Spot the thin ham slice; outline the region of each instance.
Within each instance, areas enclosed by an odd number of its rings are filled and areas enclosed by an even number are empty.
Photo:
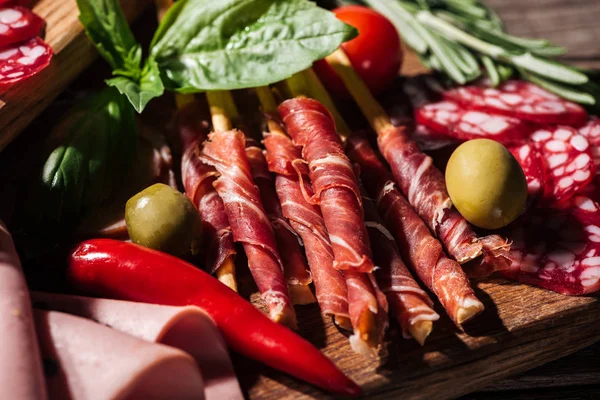
[[[202,143],[206,140],[208,131],[206,123],[201,113],[202,105],[196,101],[188,104],[177,113],[174,124],[174,129],[181,143],[183,152],[181,163],[181,172],[185,193],[198,209],[203,225],[203,241],[202,246],[203,252],[202,256],[205,268],[208,272],[213,273],[222,266],[227,258],[235,256],[236,252],[233,240],[233,235],[222,200],[213,186],[215,180],[218,174],[214,168],[200,161]]]
[[[482,311],[484,306],[476,297],[464,272],[456,262],[447,258],[443,251],[442,246],[431,234],[428,228],[395,186],[391,176],[370,146],[367,140],[357,135],[348,139],[347,150],[352,160],[358,164],[360,168],[362,181],[370,197],[375,199],[380,214],[397,242],[403,258],[416,274],[424,285],[436,295],[453,321],[458,324],[465,322],[465,316],[471,317]]]
[[[0,220],[0,338],[2,338],[2,349],[0,353],[0,399],[15,399],[34,400],[47,398],[39,348],[37,342],[28,289],[21,268],[20,262],[10,234],[4,224]]]
[[[63,400],[148,399],[168,398],[173,399],[204,399],[204,390],[202,377],[192,357],[180,350],[164,345],[150,343],[86,319],[58,312],[35,310],[34,314],[37,333],[45,366],[47,390],[50,398]]]
[[[275,236],[278,249],[282,259],[285,275],[293,304],[308,304],[316,301],[308,285],[312,282],[301,246],[295,232],[283,214],[280,202],[275,189],[275,179],[269,170],[265,157],[262,150],[255,141],[247,139],[246,153],[251,166],[252,177],[260,192],[261,201],[270,220]]]
[[[223,202],[225,210],[232,229],[234,240],[242,244],[248,259],[249,268],[260,292],[269,309],[270,317],[275,321],[283,323],[292,327],[296,327],[296,318],[289,296],[281,259],[279,255],[270,222],[262,205],[259,192],[252,179],[250,165],[245,152],[245,135],[237,130],[222,132],[214,132],[209,135],[209,139],[204,145],[201,161],[214,167],[220,175],[213,184]]]
[[[278,110],[295,144],[301,147],[303,159],[308,163],[310,178],[314,193],[310,201],[319,204],[329,234],[335,256],[334,267],[341,270],[353,269],[359,272],[372,272],[373,263],[369,256],[368,237],[363,220],[363,212],[359,188],[353,169],[343,150],[332,116],[324,106],[315,100],[304,98],[297,98],[281,103]]]
[[[293,161],[301,158],[300,149],[294,146],[290,138],[281,134],[266,134],[264,142],[269,170],[276,175],[276,191],[281,204],[283,215],[289,220],[292,227],[302,239],[316,292],[317,300],[323,314],[332,316],[337,325],[348,330],[352,329],[348,311],[347,287],[344,278],[341,273],[333,268],[334,255],[319,206],[308,203],[302,192],[312,195],[312,189],[308,181],[308,170],[300,166],[303,175],[301,180],[292,166]]]
[[[160,343],[183,350],[194,358],[201,371],[205,386],[204,394],[207,400],[236,399],[244,399],[231,363],[225,342],[210,317],[197,307],[174,307],[115,300],[32,292],[32,298],[35,308],[65,312],[92,320],[146,341]]]
[[[433,160],[419,149],[415,142],[409,139],[404,127],[392,127],[378,134],[378,143],[380,151],[390,166],[393,176],[412,207],[441,241],[452,258],[462,264],[469,263],[465,267],[471,276],[486,276],[495,271],[507,269],[511,261],[508,253],[509,245],[506,240],[497,235],[491,235],[483,240],[479,238],[464,218],[452,207],[452,203],[447,191],[444,178],[440,171],[433,165]]]
[[[415,331],[418,336],[420,329],[415,328],[419,325],[429,334],[432,322],[439,319],[439,315],[432,309],[433,303],[426,292],[422,290],[409,271],[399,255],[395,242],[390,232],[384,226],[379,216],[375,205],[369,199],[363,199],[367,224],[373,255],[373,260],[378,268],[374,274],[382,292],[386,294],[387,300],[390,305],[401,328],[404,338],[410,339]],[[423,346],[425,337],[415,337]],[[429,328],[423,326],[427,320],[429,324]]]

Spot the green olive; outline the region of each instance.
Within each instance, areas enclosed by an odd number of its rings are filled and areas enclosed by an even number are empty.
[[[527,198],[527,183],[522,169],[512,154],[502,145],[495,141],[487,139],[476,139],[465,142],[454,151],[449,160],[445,172],[447,188],[451,199],[457,209],[465,219],[474,225],[486,229],[497,229],[507,225],[518,217],[524,209]]]
[[[128,233],[132,242],[150,248],[169,253],[176,256],[185,258],[198,254],[201,235],[201,220],[197,210],[189,199],[183,194],[167,185],[161,184],[154,184],[135,195],[127,201],[125,214]]]

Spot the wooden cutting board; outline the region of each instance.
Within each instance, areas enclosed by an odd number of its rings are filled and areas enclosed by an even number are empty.
[[[11,86],[5,91],[0,92],[0,152],[33,120],[97,57],[97,53],[90,42],[85,36],[83,28],[79,22],[76,0],[39,0],[34,7],[34,11],[47,22],[45,39],[55,52],[51,65],[38,75],[30,79]],[[128,20],[133,21],[151,1],[149,0],[122,0],[121,3]]]

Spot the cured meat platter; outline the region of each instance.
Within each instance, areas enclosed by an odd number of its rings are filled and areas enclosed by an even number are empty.
[[[420,1],[364,0],[364,5],[335,8],[305,0],[222,0],[156,0],[152,27],[159,23],[151,41],[138,41],[128,24],[145,8],[144,0],[120,5],[118,0],[80,0],[54,3],[0,0],[0,86],[5,103],[0,118],[7,118],[0,151],[99,54],[104,58],[104,79],[89,75],[102,88],[64,100],[67,110],[39,119],[32,130],[49,120],[49,133],[38,143],[17,164],[17,174],[2,168],[6,193],[0,201],[0,291],[8,300],[0,305],[0,331],[19,360],[13,379],[7,371],[12,357],[0,356],[0,389],[55,399],[70,393],[73,399],[143,397],[151,391],[159,397],[255,399],[352,397],[371,398],[457,398],[600,341],[600,118],[600,88],[591,71],[582,71],[553,59],[565,50],[547,41],[510,36],[493,10],[478,1]],[[3,154],[16,161],[26,141],[25,137]],[[127,356],[138,345],[140,357]],[[105,367],[116,362],[122,371]]]

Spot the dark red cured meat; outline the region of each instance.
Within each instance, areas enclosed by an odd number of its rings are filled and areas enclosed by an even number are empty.
[[[27,8],[19,6],[0,7],[0,49],[14,43],[23,42],[39,35],[45,24],[44,20]]]
[[[364,200],[365,213],[373,256],[373,260],[378,268],[374,273],[378,284],[382,292],[386,294],[387,299],[402,330],[404,338],[411,338],[410,327],[421,321],[435,321],[439,319],[439,315],[432,309],[433,303],[426,292],[422,290],[409,271],[400,256],[390,232],[384,227],[374,204],[369,200]]]
[[[591,146],[591,150],[594,162],[596,166],[600,165],[600,120],[598,117],[592,116],[588,122],[581,128],[579,129],[579,133],[587,139]]]
[[[360,168],[362,181],[370,197],[376,200],[377,207],[386,225],[396,240],[403,258],[417,275],[423,284],[436,295],[452,320],[458,324],[460,319],[459,311],[464,308],[473,307],[479,312],[483,310],[483,305],[476,297],[465,274],[458,263],[446,257],[439,241],[434,238],[425,224],[404,197],[396,188],[391,176],[368,143],[364,138],[354,136],[349,139],[347,145],[347,151],[352,160],[358,164]]]
[[[272,228],[261,202],[259,192],[252,179],[250,166],[245,151],[245,136],[241,131],[233,130],[224,132],[212,132],[205,143],[200,160],[216,168],[219,176],[213,185],[221,198],[233,233],[234,240],[242,244],[248,259],[248,266],[263,299],[268,306],[271,319],[292,327],[296,326],[295,314],[289,296],[281,259],[278,252]]]
[[[446,189],[444,177],[438,169],[434,166],[431,158],[423,153],[413,141],[409,139],[404,128],[400,127],[393,127],[380,133],[377,138],[380,151],[390,166],[393,176],[412,207],[441,241],[452,258],[462,264],[472,261],[468,267],[470,275],[477,276],[484,276],[494,271],[507,268],[510,263],[507,250],[509,246],[506,240],[497,235],[492,235],[482,242],[463,217],[454,209]]]
[[[262,203],[269,218],[274,232],[278,249],[282,259],[284,270],[292,300],[296,304],[306,304],[316,301],[307,287],[312,281],[298,238],[283,213],[275,187],[274,177],[268,169],[267,162],[262,151],[255,142],[248,139],[247,143],[246,152],[251,168],[252,177],[259,190]],[[301,285],[306,289],[302,291],[297,290]],[[310,296],[304,297],[307,293]]]
[[[519,163],[522,168],[526,178],[528,189],[528,202],[536,201],[544,192],[545,184],[546,180],[544,162],[540,151],[535,143],[525,143],[525,144],[508,147],[509,150]]]
[[[587,112],[579,105],[561,98],[529,82],[512,80],[503,83],[497,88],[474,85],[460,87],[444,92],[445,98],[455,101],[471,109],[478,109],[498,114],[510,116],[524,120],[544,124],[560,124],[576,126],[584,124],[587,119]]]
[[[264,141],[269,170],[276,175],[276,191],[282,207],[283,215],[289,220],[291,225],[300,236],[303,241],[316,292],[317,300],[323,314],[333,316],[337,324],[347,329],[351,329],[348,311],[347,289],[345,280],[341,273],[333,268],[334,255],[321,213],[320,208],[307,202],[303,194],[303,190],[307,193],[312,194],[312,189],[308,181],[308,169],[303,172],[304,178],[301,183],[297,173],[292,166],[293,161],[301,158],[300,149],[294,146],[290,138],[284,135],[274,134],[267,134]]]
[[[26,42],[11,45],[0,50],[0,87],[27,79],[35,75],[48,66],[53,54],[53,50],[41,39],[36,37]]]
[[[563,210],[550,209],[544,210],[540,209],[532,210],[516,223],[509,234],[513,242],[512,249],[513,263],[510,269],[502,272],[507,277],[522,282],[540,286],[566,295],[580,295],[600,291],[600,210],[597,203],[585,196],[575,196],[570,203],[569,207]]]
[[[566,201],[583,188],[592,180],[597,170],[592,158],[591,148],[588,141],[573,128],[565,126],[557,126],[538,130],[531,136],[532,141],[538,145],[545,162],[547,170],[547,182],[544,193],[544,203],[557,205]]]
[[[315,100],[303,98],[298,98],[286,101],[279,106],[278,110],[295,144],[302,148],[302,155],[309,167],[309,175],[314,192],[313,201],[319,205],[329,234],[335,256],[334,267],[341,270],[353,269],[359,272],[372,272],[373,264],[369,256],[368,238],[363,220],[363,211],[358,183],[351,165],[344,152],[331,115],[325,107]]]
[[[201,152],[201,144],[205,141],[208,130],[200,115],[201,105],[197,102],[192,102],[177,112],[175,119],[174,128],[183,148],[183,153],[181,163],[181,175],[186,194],[198,209],[203,223],[203,241],[202,246],[205,269],[211,273],[215,273],[228,257],[235,256],[236,252],[233,240],[233,234],[221,199],[213,186],[215,179],[218,174],[214,168],[205,164],[200,160]]]
[[[492,114],[483,111],[463,109],[457,102],[446,100],[425,105],[415,110],[415,118],[418,123],[427,127],[441,135],[458,140],[468,140],[480,138],[486,138],[505,143],[523,142],[533,129],[531,125],[517,118]]]

